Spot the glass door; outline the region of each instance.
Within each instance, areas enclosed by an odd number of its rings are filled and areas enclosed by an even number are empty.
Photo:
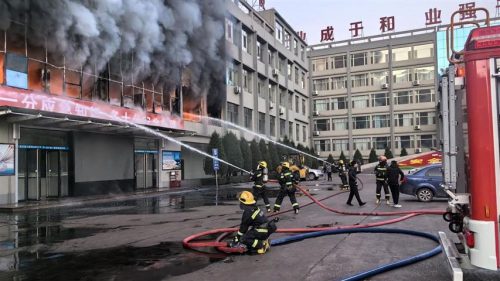
[[[157,186],[157,154],[151,153],[147,153],[149,154],[145,154],[146,166],[146,182],[145,184],[146,188],[156,188]]]
[[[18,152],[18,156],[19,160],[18,165],[18,201],[22,201],[26,200],[27,194],[26,196],[27,188],[26,190],[27,178],[27,166],[26,157],[27,151],[24,149],[19,149]]]
[[[143,153],[135,153],[135,168],[136,184],[136,188],[139,189],[144,189],[146,188],[145,183],[145,154]]]
[[[60,186],[59,182],[60,178],[59,151],[43,151],[40,153],[46,153],[46,175],[47,193],[47,197],[59,197],[60,193]]]
[[[38,159],[38,150],[34,149],[29,149],[25,151],[27,156],[26,158],[27,164],[26,176],[27,174],[26,195],[26,200],[39,200],[39,190]]]
[[[68,154],[70,154],[66,151],[60,151],[60,197],[64,197],[69,195],[69,186],[68,181],[69,177],[68,170]]]

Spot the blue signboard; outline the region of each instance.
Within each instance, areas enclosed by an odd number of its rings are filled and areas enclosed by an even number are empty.
[[[216,171],[220,170],[219,169],[219,161],[215,159],[213,159],[213,169]],[[213,148],[212,151],[212,156],[219,158],[218,157],[218,150],[217,148]]]

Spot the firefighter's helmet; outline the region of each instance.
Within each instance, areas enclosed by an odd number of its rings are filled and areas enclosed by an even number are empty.
[[[239,201],[244,204],[247,205],[252,205],[256,203],[256,202],[252,193],[248,191],[244,191],[240,194],[239,199]]]
[[[342,159],[338,161],[340,165],[341,164],[344,164],[344,161]]]
[[[259,167],[266,168],[267,168],[267,164],[266,161],[260,161],[259,163]]]
[[[289,168],[288,169],[290,168],[290,163],[288,162],[282,162],[281,166],[285,168]]]
[[[380,156],[379,155],[379,160],[380,162],[384,162],[388,160],[387,159],[386,156],[382,156],[384,155]]]

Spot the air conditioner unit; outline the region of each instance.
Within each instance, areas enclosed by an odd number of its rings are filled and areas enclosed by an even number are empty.
[[[274,76],[278,76],[279,72],[279,70],[277,69],[273,69],[272,72],[273,77]]]
[[[316,90],[312,92],[313,97],[314,96],[318,96],[319,94],[320,93]]]
[[[320,116],[320,115],[319,111],[314,111],[313,114],[313,116]]]
[[[414,128],[414,130],[421,130],[421,129],[420,125],[416,125]]]
[[[313,131],[313,136],[320,136],[320,131]]]
[[[414,80],[413,82],[413,86],[419,86],[420,85],[420,81],[418,80]]]
[[[280,106],[279,113],[280,115],[284,115],[285,113],[285,108],[281,107]]]
[[[388,89],[388,84],[386,83],[382,84],[381,85],[381,89]]]
[[[275,105],[273,104],[275,103],[271,102],[269,104],[269,108],[272,109],[273,109]]]
[[[234,93],[237,94],[241,94],[242,90],[241,87],[237,86],[235,86],[234,89]]]
[[[415,153],[421,153],[422,152],[421,148],[415,148]]]

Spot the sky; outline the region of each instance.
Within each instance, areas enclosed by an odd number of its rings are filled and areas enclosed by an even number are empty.
[[[395,16],[395,32],[426,27],[425,13],[431,8],[437,8],[441,10],[441,19],[444,25],[449,23],[451,14],[458,9],[460,4],[475,2],[475,6],[487,8],[491,17],[495,17],[497,0],[371,0],[266,0],[266,9],[275,8],[296,31],[304,31],[307,35],[307,41],[309,45],[320,43],[321,35],[321,30],[330,25],[334,27],[334,33],[335,41],[350,39],[351,35],[349,30],[351,22],[363,21],[364,36],[368,36],[381,34],[380,27],[380,17]],[[484,18],[484,13],[478,11],[477,18]]]

